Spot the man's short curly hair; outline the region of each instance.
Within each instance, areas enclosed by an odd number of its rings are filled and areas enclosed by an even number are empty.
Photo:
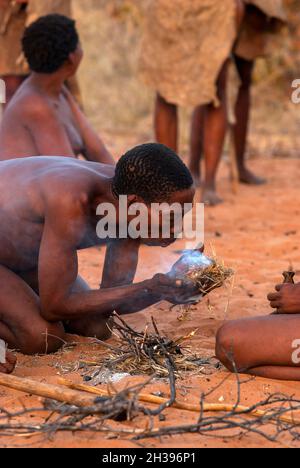
[[[113,180],[113,191],[116,196],[125,195],[136,195],[140,197],[147,203],[151,203],[167,201],[173,193],[186,190],[193,186],[193,179],[188,169],[176,153],[164,145],[152,143],[138,146],[127,152],[119,161],[116,167],[115,176]]]
[[[75,21],[65,16],[57,14],[53,14],[41,17],[36,21],[26,28],[22,40],[23,51],[31,70],[38,73],[50,74],[56,72],[65,62],[71,53],[75,51],[79,43],[79,37],[75,25]]]

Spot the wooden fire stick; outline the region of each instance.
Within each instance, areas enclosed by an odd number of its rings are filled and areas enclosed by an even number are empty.
[[[248,407],[240,405],[238,406],[230,404],[226,404],[204,403],[202,410],[204,412],[230,412],[235,411],[235,413],[243,413],[249,411]],[[83,384],[76,384],[65,379],[59,379],[60,384],[64,385],[71,389],[81,390],[92,394],[104,397],[110,395],[107,391]],[[148,394],[139,394],[138,401],[159,405],[169,402],[167,399]],[[200,413],[201,410],[200,405],[194,405],[176,401],[171,407],[174,408],[194,412]],[[280,416],[278,419],[283,422],[290,423],[296,425],[300,425],[300,419],[288,416]],[[248,413],[253,417],[263,417],[268,415],[268,413],[261,410],[256,410]]]
[[[89,396],[85,393],[69,389],[61,386],[41,383],[31,379],[18,377],[0,373],[0,385],[16,390],[46,398],[52,399],[61,402],[80,407],[90,407],[94,405],[95,398]]]
[[[91,407],[95,405],[95,398],[85,395],[88,393],[100,396],[111,396],[109,392],[82,384],[76,384],[60,378],[60,383],[65,386],[41,383],[27,378],[20,378],[12,375],[0,374],[0,385],[16,390],[46,398],[52,399],[64,403],[81,407]],[[228,404],[209,404],[205,403],[202,408],[204,412],[229,412],[234,410],[237,413],[248,412],[249,408],[241,405],[237,406]],[[168,401],[166,399],[147,394],[139,394],[139,400],[141,401],[159,405]],[[200,413],[200,405],[193,405],[182,402],[176,402],[173,406],[174,408],[196,412]],[[282,416],[277,418],[284,422],[291,423],[295,425],[300,425],[300,419],[288,416]],[[256,410],[249,413],[250,416],[261,417],[265,416],[269,413],[260,410]]]

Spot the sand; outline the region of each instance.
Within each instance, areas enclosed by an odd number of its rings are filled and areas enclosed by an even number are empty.
[[[226,199],[225,205],[206,210],[206,239],[207,251],[211,242],[219,256],[236,269],[236,281],[226,318],[225,313],[228,297],[227,290],[218,290],[214,292],[191,312],[185,321],[179,321],[180,309],[169,311],[169,304],[163,303],[128,318],[129,323],[141,330],[153,314],[161,330],[174,337],[188,333],[197,328],[198,332],[192,341],[192,347],[199,355],[214,356],[215,331],[226,319],[270,314],[266,295],[281,278],[281,273],[292,259],[296,269],[300,266],[299,234],[299,215],[298,182],[299,160],[264,159],[251,162],[251,166],[258,172],[269,176],[269,184],[264,187],[254,188],[241,186],[237,198],[230,193],[227,168],[223,165],[220,176],[221,193]],[[63,370],[72,370],[72,366],[80,359],[93,360],[106,351],[98,345],[94,345],[84,338],[75,347],[50,356],[32,357],[18,355],[18,365],[14,375],[22,377],[30,377],[42,382],[56,383]],[[57,447],[137,447],[136,443],[122,438],[114,439],[110,436],[90,433],[80,434],[58,433],[50,439],[40,436],[25,438],[0,438],[0,446]],[[295,445],[287,436],[274,445],[257,436],[251,435],[225,442],[198,435],[187,435],[157,440],[146,440],[141,443],[147,447],[250,447]],[[300,383],[270,381],[258,378],[242,385],[242,403],[247,405],[261,400],[271,393],[280,392],[300,397]],[[197,403],[200,392],[212,389],[228,374],[224,370],[209,376],[187,378],[179,382],[178,396],[181,400]],[[159,270],[164,272],[176,257],[172,249],[165,250],[145,248],[142,252],[138,275],[138,279],[149,277]],[[103,261],[104,249],[93,249],[80,254],[80,271],[94,288],[98,284]],[[0,405],[12,411],[24,404],[28,407],[39,405],[39,399],[0,387]],[[235,376],[229,376],[229,380],[209,398],[209,402],[218,402],[220,398],[227,403],[234,402],[236,397]],[[172,409],[166,412],[167,424],[192,423],[196,419],[194,414]],[[164,384],[158,383],[150,386],[147,391],[168,390]],[[66,377],[77,382],[83,381],[78,372],[69,372]],[[152,258],[161,258],[163,252],[163,261],[154,263]]]

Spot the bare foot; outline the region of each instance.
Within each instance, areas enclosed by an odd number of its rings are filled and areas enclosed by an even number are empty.
[[[253,173],[247,169],[244,169],[240,171],[240,182],[249,185],[255,185],[257,186],[266,184],[267,180],[263,178],[257,176]]]
[[[209,206],[215,206],[219,204],[223,203],[223,199],[220,198],[217,194],[215,190],[211,189],[204,189],[202,196],[202,203],[203,203]]]
[[[15,368],[16,364],[16,359],[14,355],[10,352],[7,351],[6,354],[6,363],[4,364],[0,364],[0,373],[3,373],[8,374],[12,373]]]

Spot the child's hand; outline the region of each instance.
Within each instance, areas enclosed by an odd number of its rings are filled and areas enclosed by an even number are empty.
[[[296,284],[282,284],[275,287],[276,292],[268,294],[268,299],[272,308],[277,309],[277,314],[300,314],[300,283]]]

